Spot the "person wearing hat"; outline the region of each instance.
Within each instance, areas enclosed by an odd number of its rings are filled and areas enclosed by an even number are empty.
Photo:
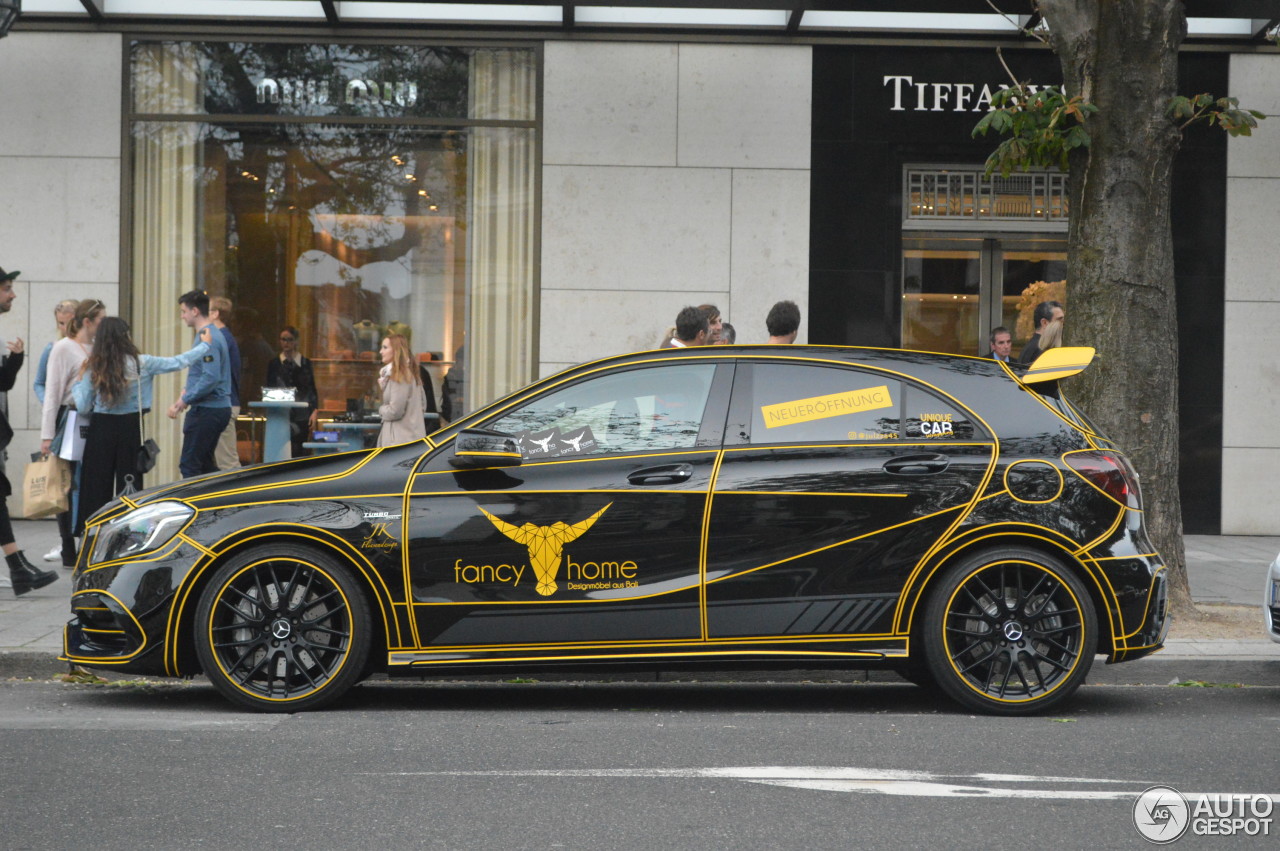
[[[23,552],[18,548],[7,508],[6,499],[12,492],[11,486],[0,464],[0,548],[9,567],[9,579],[16,597],[56,581],[58,574],[51,571],[42,571],[28,561]],[[24,341],[20,338],[8,342],[8,353],[0,361],[0,393],[6,393],[13,388],[24,357]],[[16,271],[9,273],[0,267],[0,313],[8,313],[16,296],[12,283],[20,273]],[[12,439],[13,431],[7,420],[7,404],[0,404],[0,453],[6,448]]]

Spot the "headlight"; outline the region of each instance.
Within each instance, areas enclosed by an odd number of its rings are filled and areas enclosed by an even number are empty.
[[[138,508],[103,524],[99,530],[89,564],[96,564],[137,555],[161,548],[180,532],[194,515],[194,509],[182,503],[174,501],[165,501]]]

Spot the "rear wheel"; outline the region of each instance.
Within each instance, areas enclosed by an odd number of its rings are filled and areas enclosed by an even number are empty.
[[[1093,606],[1081,581],[1057,559],[1029,550],[1004,549],[977,554],[949,568],[939,579],[927,605],[923,638],[929,668],[940,689],[967,707],[992,714],[1020,715],[1043,711],[1068,698],[1084,680],[1092,664],[1097,638],[1097,622]]]
[[[213,685],[233,703],[258,711],[294,711],[319,708],[337,698],[361,678],[370,649],[371,621],[364,593],[346,566],[328,554],[279,545],[259,548],[241,554],[216,571],[202,595],[196,612],[195,643],[200,662]]]

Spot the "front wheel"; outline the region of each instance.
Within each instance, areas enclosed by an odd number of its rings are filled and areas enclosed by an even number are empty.
[[[203,593],[196,611],[195,646],[204,670],[214,687],[235,704],[257,711],[278,712],[319,708],[337,698],[361,678],[371,643],[371,621],[365,596],[347,567],[329,555],[295,547],[269,546],[246,551],[217,570]]]
[[[923,636],[927,663],[939,687],[965,707],[996,715],[1023,715],[1043,711],[1068,698],[1082,684],[1092,664],[1097,640],[1097,620],[1091,600],[1079,578],[1054,557],[1028,550],[1004,549],[974,555],[944,571],[931,595],[926,610]]]

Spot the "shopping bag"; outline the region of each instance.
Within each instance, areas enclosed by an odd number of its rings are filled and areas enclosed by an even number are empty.
[[[68,496],[71,485],[71,472],[69,464],[64,460],[55,456],[36,453],[26,467],[24,475],[23,498],[23,518],[36,519],[53,515],[69,510]]]
[[[82,417],[77,410],[72,409],[67,412],[62,444],[58,452],[58,457],[71,461],[78,461],[82,459],[89,426],[89,417]]]

